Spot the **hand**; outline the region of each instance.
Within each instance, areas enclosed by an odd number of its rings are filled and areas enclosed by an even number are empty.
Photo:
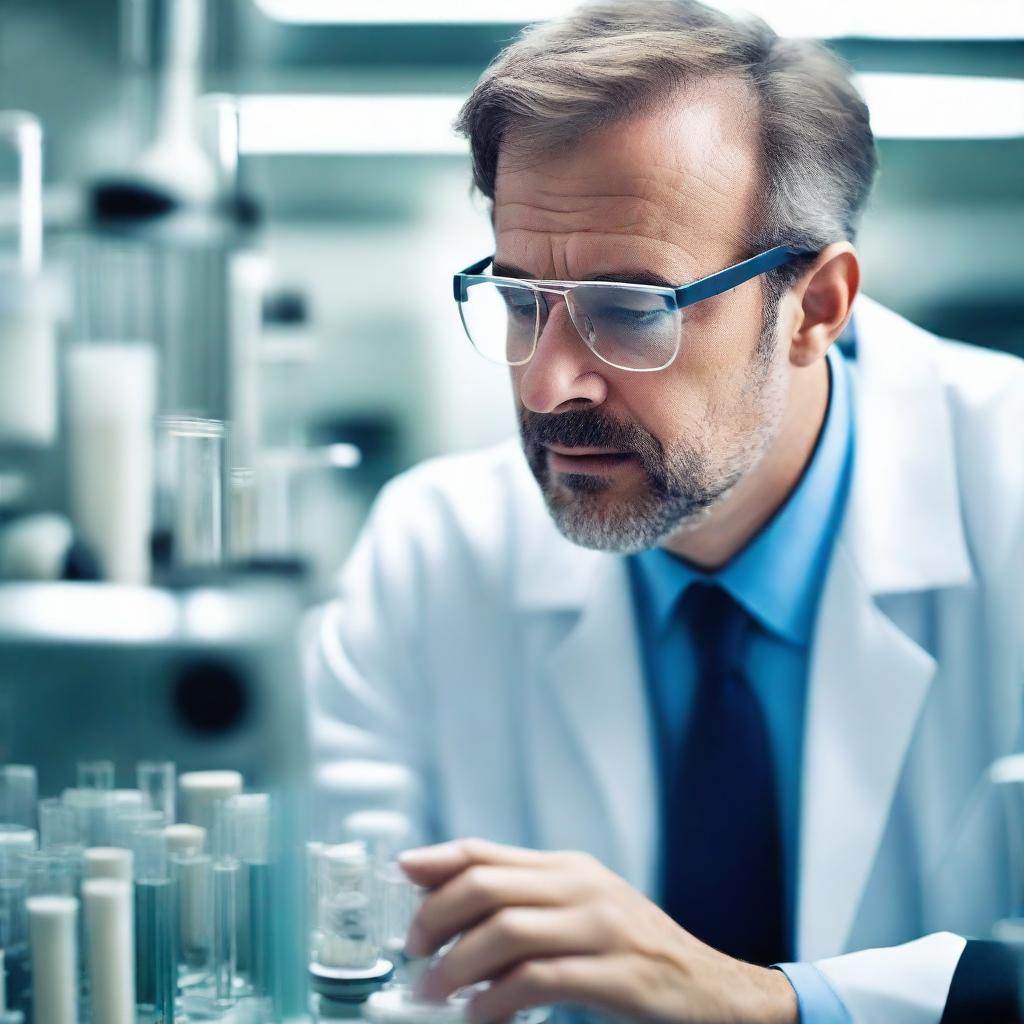
[[[491,980],[491,987],[474,995],[469,1014],[473,1024],[504,1020],[523,1008],[567,1001],[635,1021],[705,1024],[798,1024],[796,995],[783,973],[734,960],[697,940],[636,890],[587,854],[538,852],[476,840],[462,840],[407,852],[400,857],[400,865],[413,882],[430,889],[410,928],[406,949],[411,956],[430,956],[458,934],[460,939],[422,978],[418,992],[422,999],[441,1000],[465,986]]]

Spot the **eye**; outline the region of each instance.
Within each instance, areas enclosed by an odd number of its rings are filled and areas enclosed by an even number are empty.
[[[606,305],[593,312],[595,316],[610,325],[630,329],[640,329],[660,324],[669,313],[667,309],[639,309],[618,305]]]

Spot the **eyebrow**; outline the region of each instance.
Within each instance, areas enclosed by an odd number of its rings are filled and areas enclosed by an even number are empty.
[[[637,272],[625,272],[610,273],[582,279],[587,281],[617,283],[640,284],[668,288],[676,288],[677,284],[655,273],[643,271]],[[531,280],[535,279],[531,274],[515,266],[494,261],[491,266],[491,273],[495,276]]]

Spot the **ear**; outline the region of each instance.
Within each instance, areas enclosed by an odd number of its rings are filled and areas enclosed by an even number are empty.
[[[815,258],[814,262],[792,288],[790,297],[795,316],[790,336],[789,362],[796,367],[807,367],[822,358],[846,325],[860,284],[860,270],[856,251],[851,243],[844,241],[829,245]]]

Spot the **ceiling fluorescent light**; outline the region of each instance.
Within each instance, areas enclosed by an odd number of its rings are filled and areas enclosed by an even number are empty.
[[[987,139],[1024,137],[1024,80],[945,75],[865,73],[855,79],[870,111],[872,128],[878,138],[921,139]]]
[[[781,35],[826,38],[856,37],[910,39],[1024,39],[1024,5],[1018,0],[977,0],[969,4],[947,0],[935,0],[927,5],[904,4],[890,0],[861,0],[856,4],[827,4],[817,0],[713,0],[712,5],[731,12],[749,11],[766,19]],[[363,0],[254,0],[268,17],[284,22],[314,24],[523,24],[559,17],[580,6],[578,0],[491,0],[487,4],[468,0],[379,0],[369,3]]]
[[[450,95],[252,95],[239,97],[239,151],[244,155],[274,154],[393,155],[464,155],[468,144],[451,129],[464,96]],[[855,78],[871,112],[871,122],[876,137],[900,139],[991,139],[1024,137],[1024,80],[957,76],[865,73]]]
[[[456,95],[250,95],[239,98],[239,151],[244,155],[267,154],[347,154],[352,155],[429,154],[438,155],[467,153],[467,143],[454,132],[452,126],[464,97]]]

